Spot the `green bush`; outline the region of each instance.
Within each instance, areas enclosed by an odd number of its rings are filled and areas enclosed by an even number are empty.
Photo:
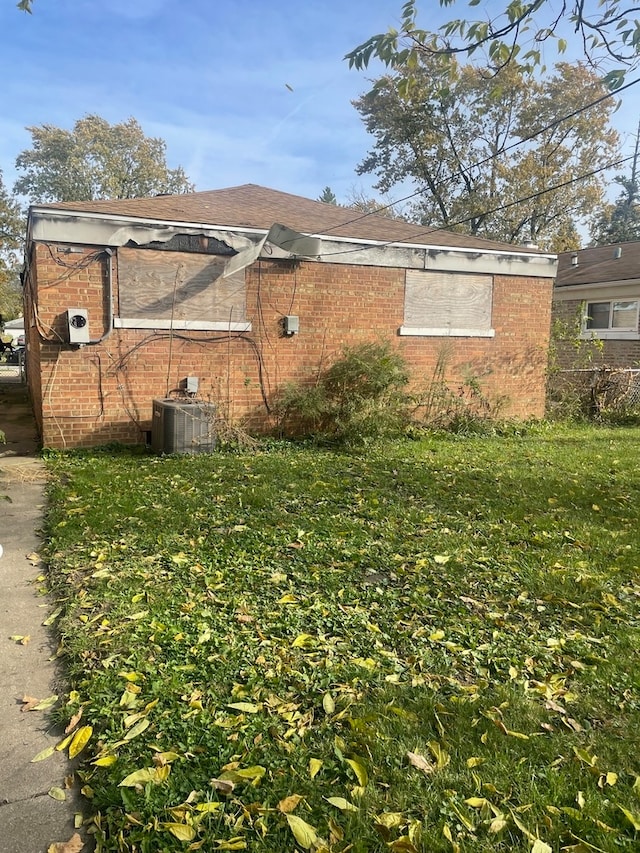
[[[409,422],[410,406],[405,388],[409,380],[409,372],[402,355],[387,342],[371,342],[344,349],[340,357],[327,369],[319,374],[313,384],[288,384],[282,390],[276,403],[275,410],[282,434],[290,436],[316,436],[352,443],[358,443],[402,433]]]

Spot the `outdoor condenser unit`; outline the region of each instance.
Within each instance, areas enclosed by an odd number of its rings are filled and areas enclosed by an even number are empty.
[[[214,404],[187,400],[165,399],[155,399],[153,403],[153,414],[151,436],[152,448],[154,452],[169,454],[176,453],[193,454],[211,452],[215,446],[214,422],[215,408]]]

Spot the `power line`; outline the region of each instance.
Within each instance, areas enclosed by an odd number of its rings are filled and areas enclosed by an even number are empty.
[[[421,231],[400,240],[392,240],[370,246],[360,246],[356,249],[350,249],[345,251],[324,253],[316,256],[320,258],[336,255],[344,255],[388,246],[400,243],[408,243],[413,240],[443,231],[448,231],[453,227],[469,222],[481,215],[485,216],[503,211],[528,201],[533,200],[551,192],[554,192],[565,187],[586,179],[607,170],[615,168],[633,159],[633,155],[631,155],[596,169],[529,195],[470,216],[455,221],[444,226],[436,227]]]
[[[486,165],[509,151],[534,139],[540,135],[564,122],[569,120],[595,106],[640,83],[640,77],[621,87],[613,92],[609,92],[564,116],[558,118],[531,134],[503,148],[497,153],[489,156],[466,167],[467,171]],[[338,229],[356,223],[376,214],[429,192],[429,188],[425,187],[380,207],[374,211],[370,211],[322,230],[324,235]],[[462,174],[461,170],[448,175],[439,182],[440,187],[452,181]],[[460,223],[454,222],[436,230],[446,230]],[[481,215],[485,215],[493,211],[488,211],[484,214],[476,214],[469,219],[461,220],[466,222]],[[604,171],[611,166],[595,171]]]

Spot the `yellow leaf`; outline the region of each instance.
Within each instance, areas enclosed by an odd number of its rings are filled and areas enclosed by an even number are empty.
[[[285,816],[292,833],[298,844],[305,849],[310,849],[315,846],[319,846],[321,842],[314,828],[299,817],[291,814]]]
[[[168,777],[170,770],[170,765],[154,768],[146,768],[135,771],[123,779],[119,784],[120,787],[134,787],[137,785],[143,785],[149,783],[159,784]]]
[[[436,770],[441,770],[449,764],[450,760],[450,755],[441,746],[438,742],[432,741],[428,743],[428,745],[430,750],[436,761]]]
[[[322,760],[315,758],[311,758],[309,762],[309,774],[311,779],[315,778],[315,777],[323,766]]]
[[[229,703],[226,707],[245,713],[254,714],[259,712],[260,708],[258,705],[252,703],[246,702]]]
[[[297,648],[307,648],[312,647],[315,643],[315,638],[308,634],[305,633],[298,635],[292,644],[292,647]]]
[[[539,839],[536,839],[531,849],[530,853],[553,853],[552,847],[547,844]]]
[[[67,748],[67,747],[72,740],[74,735],[73,734],[69,734],[55,746],[56,751],[62,751]]]
[[[471,757],[466,760],[467,767],[471,769],[484,763],[485,759],[478,757]]]
[[[53,695],[43,700],[33,707],[33,710],[45,710],[52,707],[58,700],[58,695]]]
[[[13,641],[18,643],[22,645],[27,645],[31,639],[29,635],[11,635],[10,638]]]
[[[30,763],[34,763],[45,759],[49,757],[54,754],[55,750],[54,746],[49,746],[36,755],[34,758],[32,758]]]
[[[381,813],[375,817],[375,823],[388,829],[397,829],[407,822],[407,818],[403,813],[395,812],[389,813]]]
[[[445,632],[439,629],[434,632],[429,636],[429,640],[433,642],[436,642],[442,640],[445,636]]]
[[[465,804],[473,808],[481,808],[485,806],[488,802],[485,798],[477,797],[471,797],[464,800]]]
[[[339,809],[343,811],[357,812],[358,810],[356,806],[352,803],[342,797],[328,797],[330,798],[325,798],[327,802]]]
[[[97,759],[92,763],[96,766],[105,767],[111,766],[116,763],[117,759],[116,755],[108,755]]]
[[[335,703],[330,693],[327,692],[323,697],[323,708],[326,714],[329,715],[333,714],[335,710]]]
[[[192,841],[195,837],[196,833],[194,828],[186,824],[174,823],[164,823],[160,826],[169,832],[180,841]]]
[[[66,797],[65,791],[59,787],[53,787],[49,789],[48,794],[52,799],[59,801],[65,801]]]
[[[362,763],[355,759],[345,759],[345,761],[353,770],[361,787],[366,787],[368,780],[368,775],[366,769]]]
[[[282,813],[287,814],[294,811],[303,798],[302,796],[297,794],[293,794],[281,800],[278,804],[278,808]]]
[[[69,747],[69,758],[72,759],[84,750],[93,733],[93,728],[87,725],[80,728],[75,734]]]
[[[636,831],[640,831],[640,816],[631,812],[623,807],[621,806],[617,806],[631,824]]]
[[[278,601],[279,604],[290,604],[297,603],[298,599],[292,594],[284,594]]]
[[[442,565],[446,564],[451,559],[451,555],[439,555],[439,554],[434,556],[434,560],[437,564]]]
[[[218,802],[207,802],[205,803],[198,803],[196,806],[196,811],[203,813],[208,813],[213,812],[218,810],[222,807],[222,803]]]
[[[124,734],[124,740],[131,740],[141,734],[150,726],[150,722],[148,718],[144,718],[131,728]]]

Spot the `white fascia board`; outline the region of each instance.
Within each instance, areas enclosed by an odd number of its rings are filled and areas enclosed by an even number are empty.
[[[309,235],[321,241],[320,254],[312,260],[329,263],[407,268],[552,278],[556,276],[557,256],[550,254],[530,253],[520,248],[510,250],[478,249],[343,237],[318,233]],[[125,245],[130,240],[138,242],[166,241],[176,234],[201,234],[222,240],[238,251],[256,242],[250,238],[264,238],[269,230],[244,226],[156,220],[138,217],[32,207],[29,216],[30,238],[35,241],[111,246]],[[290,257],[290,253],[274,250],[262,257]]]
[[[611,299],[631,297],[640,299],[640,278],[629,280],[621,280],[602,283],[563,286],[554,288],[553,299],[557,301],[573,301],[577,299],[584,301],[607,301]]]

